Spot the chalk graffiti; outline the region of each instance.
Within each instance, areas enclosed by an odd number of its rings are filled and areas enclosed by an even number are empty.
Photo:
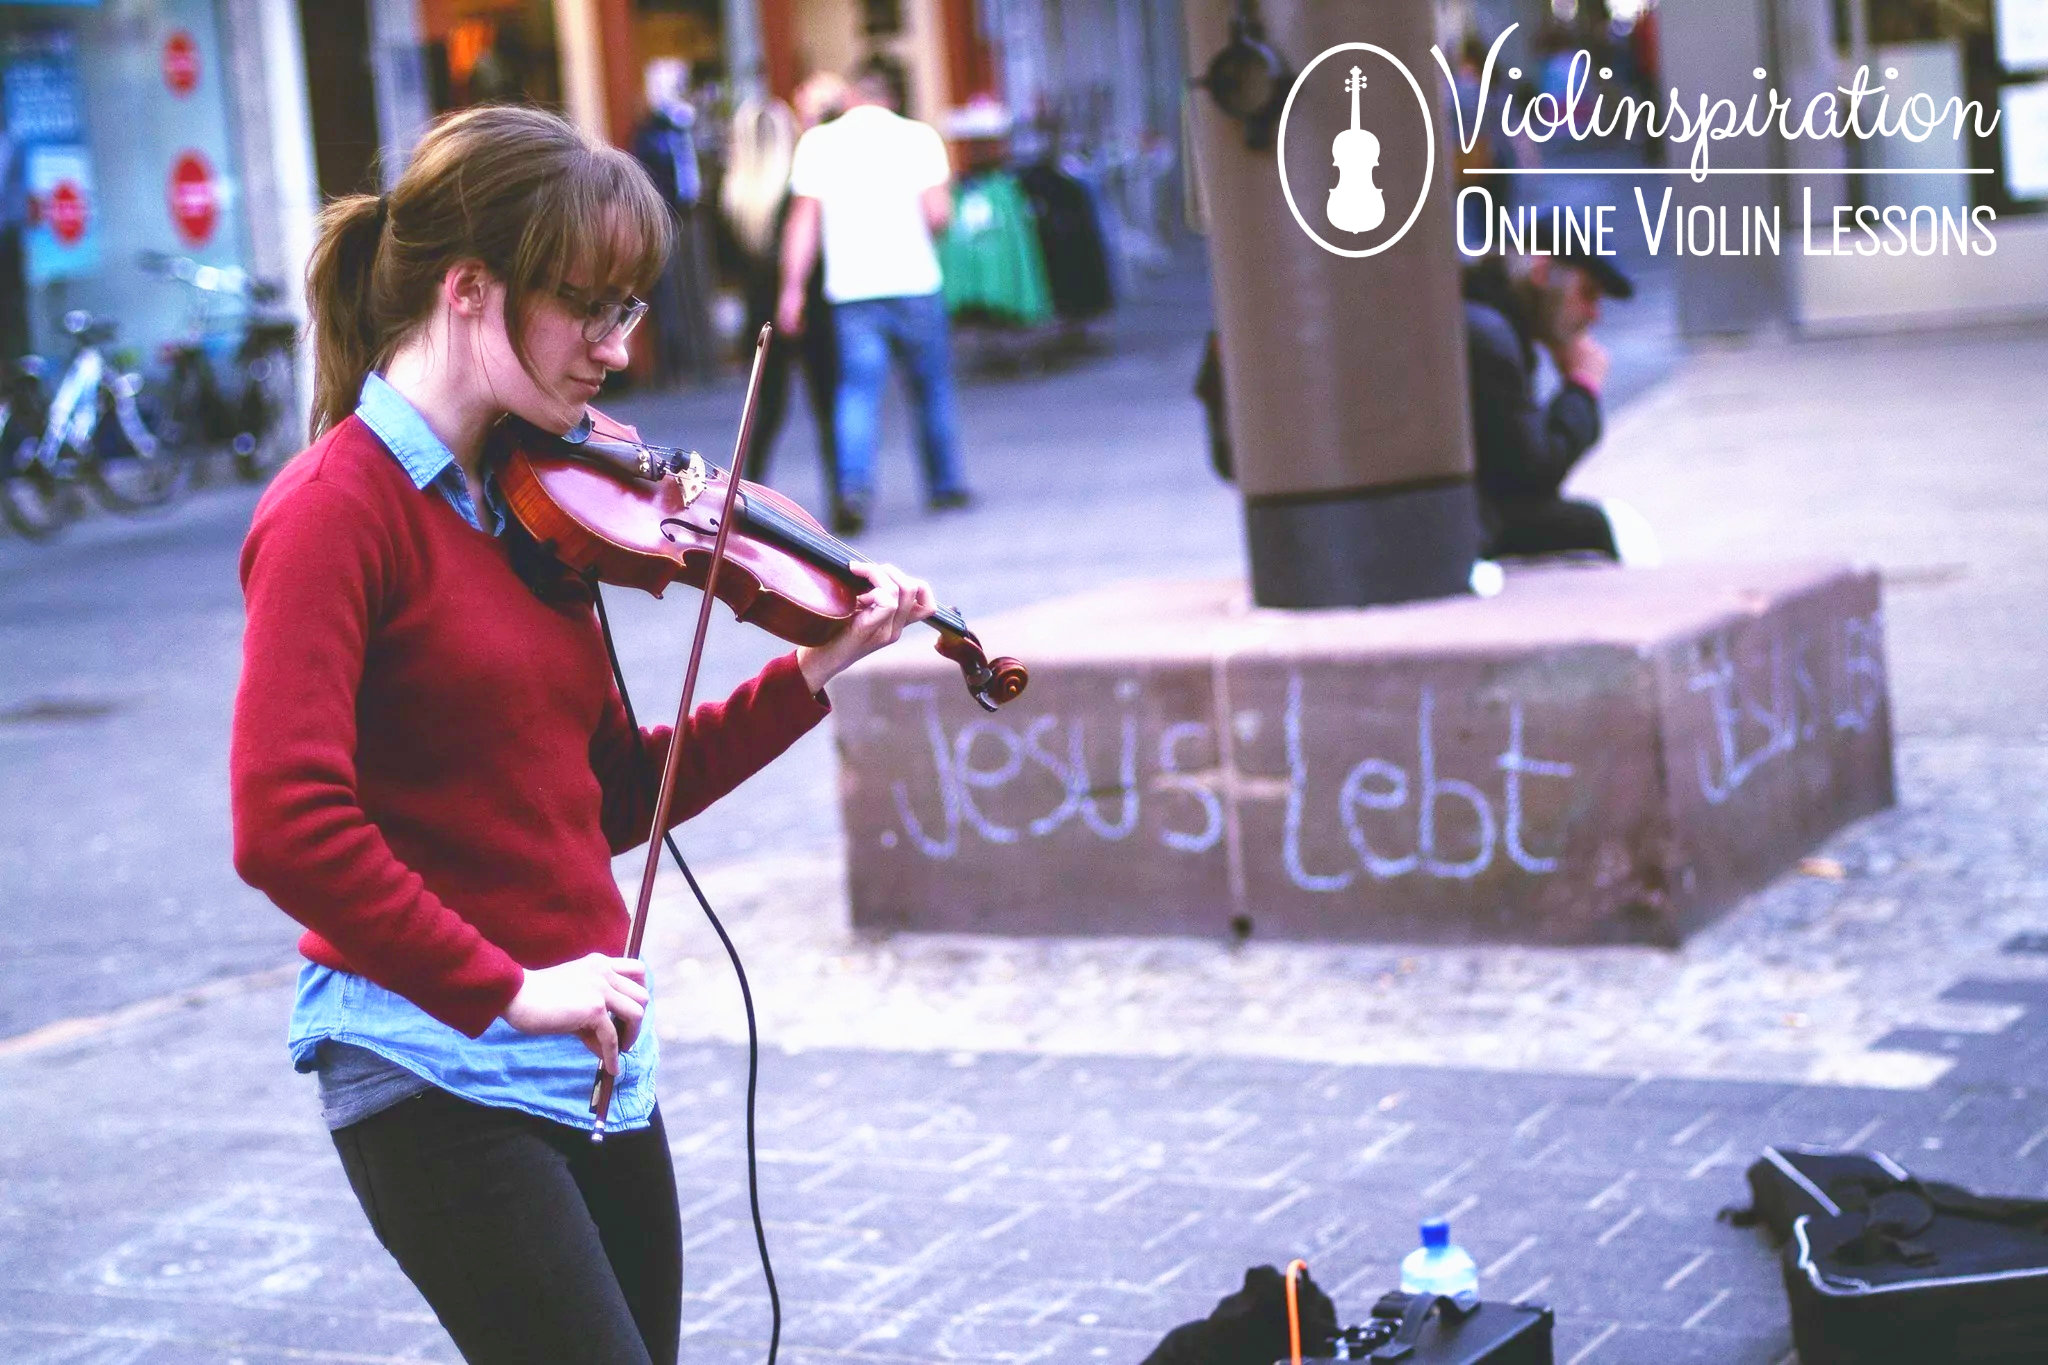
[[[896,779],[890,789],[899,822],[912,847],[928,859],[949,860],[959,853],[964,831],[991,845],[1047,837],[1075,822],[1098,839],[1123,842],[1139,831],[1145,801],[1161,802],[1156,837],[1160,846],[1177,853],[1202,854],[1220,845],[1228,817],[1220,768],[1191,769],[1189,755],[1215,751],[1215,727],[1204,721],[1167,723],[1157,736],[1149,781],[1140,782],[1141,733],[1137,716],[1128,709],[1118,718],[1115,777],[1100,783],[1090,770],[1085,723],[1044,713],[1017,727],[998,717],[974,717],[948,734],[932,685],[902,685],[895,694],[918,712],[938,793],[937,820],[920,814],[908,782]],[[1311,872],[1303,863],[1303,830],[1310,813],[1311,774],[1302,734],[1304,681],[1290,674],[1281,722],[1287,768],[1280,855],[1287,877],[1305,891],[1337,891],[1351,885],[1361,871],[1376,881],[1412,875],[1461,881],[1479,876],[1504,857],[1524,873],[1555,872],[1560,860],[1530,847],[1525,789],[1530,781],[1571,779],[1573,764],[1527,753],[1523,704],[1508,707],[1506,746],[1489,765],[1502,776],[1498,798],[1477,783],[1439,771],[1435,689],[1422,688],[1417,708],[1415,772],[1382,757],[1367,757],[1350,768],[1338,788],[1334,811],[1358,865],[1325,872]],[[1017,823],[999,823],[983,806],[990,794],[1016,783],[1030,769],[1052,777],[1059,799],[1043,813]],[[1385,842],[1402,834],[1388,818],[1412,807],[1408,852],[1387,852]],[[1256,711],[1235,718],[1239,734],[1255,733],[1264,726]],[[893,829],[881,835],[885,848],[897,843]]]
[[[1086,710],[960,715],[936,684],[899,684],[893,690],[894,714],[882,729],[891,798],[877,810],[849,808],[849,821],[870,845],[944,863],[980,847],[1023,849],[1042,839],[1101,841],[1131,858],[1224,857],[1238,877],[1248,863],[1304,892],[1335,895],[1400,882],[1466,884],[1480,878],[1541,878],[1560,873],[1569,858],[1592,857],[1601,836],[1587,824],[1613,820],[1615,765],[1599,754],[1559,752],[1558,733],[1581,735],[1606,721],[1582,714],[1583,697],[1557,703],[1430,683],[1389,705],[1383,695],[1361,700],[1350,682],[1324,697],[1296,671],[1261,685],[1260,703],[1231,705],[1213,715],[1163,714],[1135,676],[1115,681],[1113,703]],[[1779,763],[1837,762],[1841,744],[1883,726],[1887,702],[1880,611],[1795,625],[1772,619],[1715,633],[1686,647],[1660,715],[1628,721],[1696,751],[1639,780],[1696,783],[1706,804],[1722,807]],[[1653,744],[1652,735],[1629,730],[1613,743]]]
[[[1782,629],[1768,636],[1760,663],[1741,667],[1734,659],[1727,634],[1716,635],[1702,648],[1700,662],[1688,680],[1688,690],[1708,698],[1713,735],[1696,750],[1696,769],[1701,795],[1712,805],[1724,804],[1770,761],[1816,738],[1825,724],[1837,731],[1863,733],[1875,723],[1884,697],[1881,612],[1838,619],[1821,635]],[[1815,650],[1820,651],[1820,674],[1815,671]]]
[[[1024,772],[1027,759],[1050,774],[1059,782],[1060,803],[1023,827],[1034,838],[1045,838],[1076,817],[1095,836],[1112,841],[1124,840],[1139,828],[1140,794],[1137,779],[1139,731],[1135,715],[1122,716],[1116,786],[1096,789],[1085,761],[1085,727],[1079,722],[1068,724],[1066,754],[1057,754],[1046,746],[1046,736],[1063,725],[1056,715],[1035,716],[1021,733],[1001,719],[978,716],[948,738],[939,711],[936,688],[926,684],[898,687],[898,698],[918,705],[941,796],[942,836],[930,833],[915,811],[906,782],[893,782],[892,795],[901,824],[916,850],[933,859],[951,859],[958,851],[963,826],[988,843],[1015,844],[1022,837],[1018,828],[994,822],[980,807],[975,794],[1005,787]],[[1206,820],[1199,832],[1162,829],[1162,843],[1178,851],[1200,852],[1214,846],[1223,832],[1223,811],[1217,796],[1177,769],[1178,748],[1185,739],[1207,737],[1209,726],[1195,722],[1169,727],[1159,740],[1160,786],[1189,793],[1201,804]],[[972,759],[984,740],[994,742],[1002,756],[992,767],[976,767]],[[1116,819],[1104,817],[1103,795],[1118,799]]]
[[[1468,881],[1490,869],[1503,842],[1511,862],[1526,873],[1541,874],[1557,870],[1558,859],[1532,854],[1526,842],[1523,782],[1529,777],[1570,778],[1575,770],[1570,763],[1535,758],[1523,752],[1524,716],[1521,702],[1509,704],[1508,746],[1492,765],[1504,774],[1504,819],[1496,814],[1491,798],[1477,783],[1440,774],[1436,750],[1435,689],[1423,687],[1418,704],[1416,776],[1412,784],[1407,770],[1382,757],[1368,758],[1350,768],[1339,789],[1336,811],[1361,868],[1377,881],[1419,873],[1432,878]],[[1289,772],[1283,828],[1282,864],[1291,883],[1306,891],[1339,891],[1352,884],[1359,868],[1320,873],[1308,871],[1302,861],[1302,835],[1308,804],[1309,770],[1302,742],[1303,682],[1298,674],[1290,675],[1283,725]],[[1361,811],[1389,813],[1404,809],[1417,788],[1413,851],[1397,856],[1377,850],[1368,838]],[[1447,802],[1461,804],[1469,815],[1471,854],[1460,859],[1441,856],[1444,828],[1439,812]]]
[[[1187,853],[1201,853],[1215,846],[1222,838],[1225,826],[1224,808],[1219,794],[1199,777],[1185,772],[1180,768],[1179,749],[1183,741],[1207,742],[1212,728],[1203,722],[1181,722],[1165,727],[1159,738],[1157,763],[1161,773],[1154,784],[1162,790],[1182,793],[1197,804],[1203,812],[1204,824],[1199,831],[1186,832],[1167,826],[1161,828],[1161,840],[1168,848]]]

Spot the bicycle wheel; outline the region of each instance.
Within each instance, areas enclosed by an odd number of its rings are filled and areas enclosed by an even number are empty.
[[[160,442],[188,455],[196,455],[205,443],[207,399],[203,357],[195,352],[177,357],[158,391],[151,392],[152,419],[146,423]]]
[[[232,442],[236,474],[246,482],[262,482],[296,451],[298,443],[293,437],[293,423],[297,413],[294,357],[286,346],[259,350],[241,360],[242,404],[240,427]]]
[[[96,497],[108,510],[125,513],[155,510],[171,503],[188,488],[194,464],[185,451],[157,438],[154,428],[162,423],[160,404],[154,394],[135,395],[121,376],[113,376],[101,390],[99,415],[88,450],[79,462]]]
[[[74,484],[55,475],[49,467],[35,458],[37,442],[33,437],[22,437],[0,473],[0,515],[23,539],[46,540],[60,531],[82,511],[81,500]]]

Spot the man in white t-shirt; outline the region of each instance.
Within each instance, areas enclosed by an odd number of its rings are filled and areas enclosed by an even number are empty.
[[[892,113],[886,76],[871,69],[856,82],[846,113],[803,134],[795,150],[791,179],[792,204],[784,242],[778,326],[791,333],[802,331],[806,281],[822,242],[825,298],[832,308],[841,370],[834,413],[838,451],[837,529],[850,535],[862,529],[873,495],[879,409],[892,353],[900,363],[916,415],[928,506],[935,510],[965,507],[970,501],[958,460],[956,411],[949,335],[933,236],[945,229],[951,213],[950,168],[942,140],[932,127]]]

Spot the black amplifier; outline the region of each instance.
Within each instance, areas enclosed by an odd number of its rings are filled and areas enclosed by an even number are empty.
[[[1553,1365],[1554,1313],[1540,1305],[1481,1301],[1464,1309],[1451,1300],[1396,1292],[1383,1296],[1366,1323],[1342,1329],[1334,1343],[1334,1354],[1317,1359],[1366,1361],[1415,1365]]]

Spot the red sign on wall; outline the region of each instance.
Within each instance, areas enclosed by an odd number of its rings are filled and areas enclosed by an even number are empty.
[[[190,246],[203,246],[210,240],[217,222],[219,207],[218,187],[211,165],[201,152],[189,150],[180,154],[173,163],[168,186],[168,199],[171,216],[181,237]]]
[[[57,241],[66,246],[75,245],[84,238],[88,224],[87,201],[81,188],[75,181],[63,180],[50,190],[42,207],[43,216]]]
[[[173,94],[181,97],[191,94],[200,81],[200,62],[196,43],[190,32],[180,29],[171,32],[165,40],[161,56],[162,72],[166,84]]]

